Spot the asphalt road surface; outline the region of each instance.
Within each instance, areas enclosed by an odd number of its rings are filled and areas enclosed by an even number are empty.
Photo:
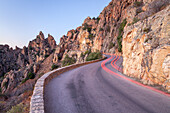
[[[110,59],[87,65],[71,70],[60,75],[52,80],[46,85],[45,90],[45,94],[44,98],[45,104],[45,112],[48,113],[170,113],[170,96],[165,95],[154,91],[136,84],[123,78],[116,75],[116,74],[123,75],[117,70],[121,70],[121,65],[122,59],[115,56],[111,56]],[[104,65],[107,69],[111,70],[114,73],[110,73],[103,69],[102,62],[105,62]]]

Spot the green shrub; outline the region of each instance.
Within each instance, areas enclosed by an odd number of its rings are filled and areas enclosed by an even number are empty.
[[[87,29],[90,34],[92,28],[90,27],[87,28]]]
[[[132,24],[136,23],[140,20],[138,18],[134,17],[133,20]]]
[[[109,45],[109,49],[113,48],[115,45],[113,42],[110,42]]]
[[[88,25],[89,26],[86,22],[84,25],[83,23],[83,30],[84,30],[88,29]]]
[[[47,55],[46,53],[45,58],[49,57],[48,53]]]
[[[137,11],[136,9],[136,14],[138,15],[140,13],[144,11],[142,9],[138,9]]]
[[[98,16],[97,19],[97,25],[99,22],[100,18]]]
[[[149,41],[150,40],[152,40],[152,37],[148,37],[150,38],[145,39],[144,43],[145,41],[145,43]]]
[[[121,52],[122,52],[122,35],[124,28],[125,27],[127,23],[127,22],[125,18],[121,24],[120,23],[118,38],[117,36],[118,47],[118,51]]]
[[[133,25],[130,23],[128,23],[128,26]]]
[[[29,50],[33,50],[33,49],[30,45]]]
[[[86,23],[84,24],[83,25],[83,30],[86,30],[87,28],[87,30],[90,34],[92,27]]]
[[[101,52],[93,52],[91,53],[87,56],[86,61],[89,61],[98,59],[102,58],[102,56]]]
[[[84,54],[84,55],[88,54],[88,56],[91,52],[91,49],[87,50],[86,50]]]
[[[39,56],[40,55],[40,51],[37,51],[37,55]]]
[[[8,81],[6,82],[4,82],[3,85],[7,90],[8,85]]]
[[[82,51],[80,57],[84,57],[85,55],[83,53]]]
[[[20,83],[25,83],[26,81],[30,79],[34,79],[35,78],[35,74],[30,72],[26,75],[28,76]]]
[[[94,32],[96,29],[97,28],[93,28]]]
[[[54,49],[53,48],[52,53],[55,52],[56,49]]]
[[[12,107],[11,110],[7,111],[7,113],[24,113],[25,112],[25,108],[23,104],[19,103],[21,104],[17,104],[17,105]]]
[[[62,58],[62,56],[60,55],[58,55],[58,60],[61,60]]]
[[[94,34],[89,34],[88,38],[91,40],[92,40],[94,36],[92,35]]]
[[[127,22],[125,18],[121,24],[120,23],[119,31],[119,35],[121,35]]]
[[[134,7],[138,7],[142,5],[142,2],[137,1],[136,0],[133,4]]]
[[[122,35],[120,35],[117,37],[118,45],[118,51],[121,52],[122,52]]]
[[[62,62],[62,66],[66,66],[76,63],[76,59],[72,57],[69,57],[66,53],[66,55],[63,61]]]
[[[35,74],[30,72],[29,72],[27,76],[29,80],[30,79],[34,79],[35,78]]]
[[[147,33],[151,30],[148,28],[144,28],[144,30],[143,31]]]
[[[129,26],[138,22],[139,20],[139,19],[135,17],[134,16],[133,21],[132,23],[128,23],[128,27]]]
[[[100,27],[99,31],[103,31],[105,29],[101,28]]]
[[[52,70],[59,68],[59,66],[55,64],[54,63],[51,67],[51,71]]]

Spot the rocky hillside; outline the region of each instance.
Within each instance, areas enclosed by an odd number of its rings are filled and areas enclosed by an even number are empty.
[[[139,17],[144,17],[142,16],[146,14],[145,18],[142,18],[132,25],[131,24],[125,27],[124,32],[122,46],[123,44],[123,59],[124,73],[132,77],[138,78],[142,83],[150,85],[160,85],[170,92],[170,38],[170,6],[169,6],[167,1],[164,0],[158,1],[159,0],[148,3],[149,2],[145,3],[138,7],[142,9],[142,11],[139,15]]]
[[[10,108],[13,105],[22,101],[20,98],[25,98],[29,95],[23,97],[27,91],[31,91],[37,79],[45,73],[49,71],[54,67],[54,68],[62,66],[61,63],[65,58],[69,59],[73,63],[77,63],[84,62],[87,58],[91,51],[93,52],[98,51],[117,54],[123,56],[123,72],[128,76],[137,78],[140,81],[145,84],[152,85],[158,85],[163,87],[166,91],[170,92],[170,73],[169,69],[170,65],[170,37],[169,24],[170,16],[170,1],[168,0],[112,0],[107,7],[105,7],[98,17],[87,17],[82,24],[82,26],[80,26],[75,29],[70,30],[67,34],[61,37],[59,45],[57,45],[53,37],[49,34],[46,39],[41,31],[34,40],[30,41],[28,46],[21,49],[17,47],[14,50],[7,45],[0,45],[0,75],[1,93],[7,95],[3,98],[8,98],[6,102],[9,103],[0,106],[1,110]],[[15,102],[12,101],[12,98],[16,98]],[[7,105],[8,108],[3,107]]]
[[[21,49],[17,47],[14,50],[7,45],[0,45],[0,71],[0,82],[1,86],[0,90],[2,94],[2,98],[8,99],[5,104],[0,105],[0,110],[4,111],[4,110],[9,108],[17,103],[22,102],[23,98],[27,98],[28,94],[26,97],[22,97],[23,94],[29,92],[27,91],[32,91],[35,83],[38,78],[45,73],[51,70],[51,67],[53,63],[53,58],[56,46],[56,43],[53,37],[52,37],[49,33],[48,38],[45,39],[44,35],[41,31],[36,37],[37,38],[31,41],[30,40],[28,47],[23,47],[23,49]],[[43,70],[45,64],[46,65],[48,66],[44,69]],[[16,98],[14,102],[13,98]],[[41,70],[38,69],[43,69]]]
[[[82,25],[76,29],[68,31],[66,36],[61,37],[60,42],[60,53],[74,55],[76,52],[79,59],[81,52],[90,49],[93,51],[100,50],[98,51],[113,53],[123,55],[123,70],[126,75],[139,79],[142,83],[150,85],[157,85],[162,86],[162,88],[170,92],[170,73],[169,68],[170,64],[169,59],[170,47],[170,38],[169,29],[170,25],[169,20],[170,20],[169,13],[170,12],[169,8],[170,0],[112,0],[107,7],[104,8],[104,9],[97,18],[93,17],[94,18],[87,17],[84,21]]]

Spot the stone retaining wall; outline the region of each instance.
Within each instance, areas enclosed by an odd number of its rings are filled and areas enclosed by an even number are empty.
[[[51,80],[61,74],[67,71],[74,69],[78,67],[92,63],[93,63],[106,59],[104,58],[102,59],[96,60],[82,63],[78,64],[74,64],[69,66],[63,67],[49,72],[45,74],[40,78],[37,81],[34,88],[33,94],[31,98],[30,105],[30,113],[44,113],[44,90],[45,84],[46,86],[49,82]]]

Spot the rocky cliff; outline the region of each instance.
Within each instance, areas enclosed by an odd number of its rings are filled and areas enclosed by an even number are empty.
[[[29,42],[28,47],[24,47],[21,49],[17,47],[14,50],[7,45],[0,45],[0,76],[1,92],[4,94],[9,94],[13,98],[15,97],[17,101],[11,104],[11,100],[9,98],[9,103],[12,105],[21,101],[20,97],[23,97],[26,91],[32,90],[35,83],[38,78],[45,73],[51,70],[51,66],[56,67],[61,66],[61,62],[65,57],[73,59],[77,63],[84,62],[88,55],[89,51],[98,51],[112,53],[124,56],[123,57],[123,72],[127,75],[139,79],[142,83],[150,85],[158,85],[163,87],[166,91],[170,92],[170,73],[169,69],[170,65],[170,23],[169,24],[170,16],[170,4],[169,0],[112,0],[107,7],[105,7],[98,17],[87,17],[84,21],[81,26],[71,30],[65,35],[61,36],[59,45],[57,45],[53,37],[49,34],[47,38],[45,38],[43,33],[41,32],[37,35],[35,39]]]
[[[170,7],[167,2],[167,1],[162,0],[160,1],[156,0],[158,1],[153,1],[149,3],[143,4],[140,8],[145,10],[141,13],[145,13],[146,12],[150,12],[149,10],[150,8],[152,9],[150,15],[146,13],[148,17],[142,18],[136,23],[132,25],[126,26],[124,30],[123,41],[122,46],[123,44],[123,64],[124,68],[123,69],[124,73],[132,77],[138,78],[142,83],[150,85],[160,85],[170,92],[170,68],[169,70],[170,64],[170,12]]]
[[[93,17],[94,18],[87,17],[84,21],[82,25],[75,30],[69,30],[66,36],[61,37],[60,42],[60,46],[61,50],[60,53],[72,55],[77,53],[77,57],[81,62],[80,53],[83,51],[90,49],[93,51],[99,50],[103,52],[115,53],[123,56],[123,70],[126,75],[133,77],[138,78],[142,83],[150,85],[155,85],[164,86],[162,87],[170,93],[170,87],[169,56],[170,50],[169,46],[170,42],[169,25],[169,8],[170,0],[112,0],[107,7],[104,8],[104,9],[97,18]]]
[[[38,78],[45,73],[51,70],[51,67],[53,63],[53,58],[56,46],[56,43],[53,37],[52,37],[49,33],[48,38],[45,39],[44,35],[41,31],[36,37],[34,40],[30,41],[28,47],[26,47],[26,46],[21,49],[17,47],[14,50],[7,45],[0,45],[0,73],[0,78],[1,76],[0,82],[1,86],[0,90],[3,95],[7,95],[5,96],[8,97],[7,104],[1,105],[0,103],[0,110],[4,111],[4,110],[9,108],[11,106],[23,100],[23,98],[27,98],[28,94],[26,97],[21,96],[29,91],[32,91],[35,83]],[[16,98],[14,102],[13,98]]]

